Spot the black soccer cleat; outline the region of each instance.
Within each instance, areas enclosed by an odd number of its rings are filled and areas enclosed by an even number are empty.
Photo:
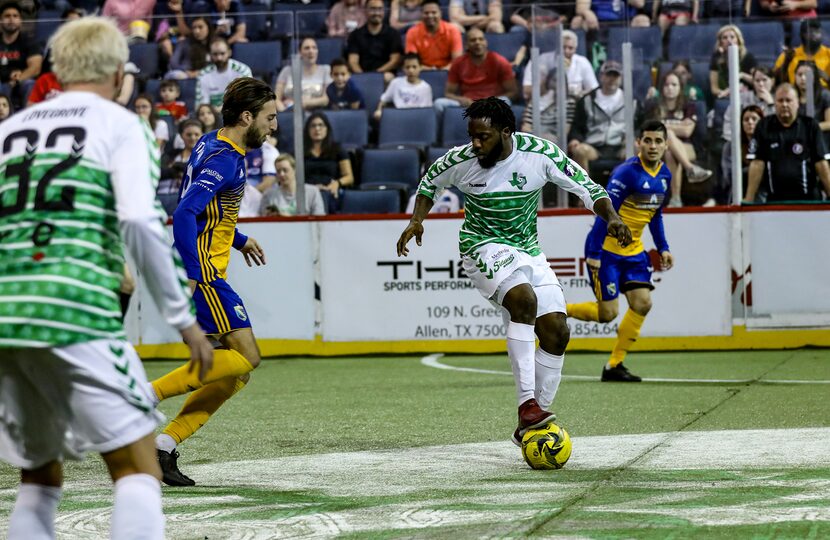
[[[171,453],[163,450],[157,449],[157,454],[160,467],[162,471],[162,481],[169,486],[195,486],[195,481],[182,473],[178,468],[177,461],[179,454],[175,449]]]
[[[621,362],[620,364],[612,368],[604,367],[602,372],[601,381],[604,382],[641,382],[642,378],[631,373],[628,370]]]

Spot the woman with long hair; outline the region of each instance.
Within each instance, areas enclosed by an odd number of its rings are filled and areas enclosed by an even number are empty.
[[[326,115],[321,112],[311,113],[307,120],[303,134],[305,153],[304,158],[306,183],[318,184],[331,211],[333,201],[339,198],[340,189],[354,185],[354,178],[350,161],[348,155],[333,138],[331,125]]]
[[[0,122],[4,121],[11,116],[14,112],[13,105],[8,95],[0,93]]]
[[[746,157],[749,144],[754,134],[755,129],[758,123],[765,115],[764,111],[759,105],[749,105],[742,110],[741,117],[741,160],[742,180],[745,191],[748,174],[749,162]],[[726,203],[731,200],[732,186],[732,149],[730,144],[725,144],[722,149],[721,164],[721,176],[722,180],[718,190],[717,196],[719,202]]]
[[[203,133],[208,133],[216,130],[222,127],[222,119],[215,107],[207,103],[203,103],[198,106],[195,111],[194,118],[201,122]]]
[[[213,30],[210,22],[205,16],[197,16],[190,20],[190,34],[178,40],[169,64],[169,70],[165,77],[178,79],[193,78],[197,77],[200,70],[209,64],[209,47],[210,41],[213,36]]]
[[[814,113],[813,116],[819,124],[823,133],[830,131],[830,91],[824,88],[821,82],[819,70],[815,62],[807,60],[803,60],[798,63],[796,70],[795,84],[799,97],[799,115],[807,116],[808,73],[812,72]]]
[[[135,99],[133,105],[133,109],[136,114],[147,122],[154,134],[159,148],[162,150],[169,139],[169,129],[167,123],[159,118],[154,106],[152,97],[148,94],[140,94]]]
[[[645,105],[645,118],[663,121],[667,129],[668,151],[665,156],[666,162],[672,174],[672,195],[668,206],[682,206],[681,197],[684,173],[690,183],[702,182],[711,176],[712,172],[692,163],[696,158],[696,152],[691,138],[698,120],[694,103],[688,100],[684,94],[683,82],[677,74],[671,71],[664,75],[661,85],[659,97],[647,101]]]
[[[332,81],[330,73],[331,69],[328,64],[318,64],[318,49],[316,41],[312,38],[304,38],[300,45],[300,54],[302,65],[302,108],[307,111],[324,108],[330,103],[325,90]],[[275,91],[277,99],[277,109],[281,112],[293,106],[293,80],[290,64],[281,70],[278,76]]]
[[[751,73],[757,62],[753,55],[746,49],[744,39],[740,30],[736,25],[729,24],[720,28],[717,34],[714,50],[710,62],[710,92],[717,99],[728,97],[729,93],[728,70],[728,50],[730,45],[734,44],[738,45],[739,55],[740,79],[747,87],[751,87]]]

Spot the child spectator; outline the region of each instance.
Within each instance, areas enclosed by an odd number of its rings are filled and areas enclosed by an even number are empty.
[[[275,161],[277,183],[264,193],[260,208],[260,215],[267,216],[292,216],[297,215],[296,189],[297,189],[295,172],[296,164],[294,157],[289,154],[281,154]],[[315,185],[305,184],[305,215],[326,215],[325,205],[319,189]]]
[[[10,98],[5,94],[0,94],[0,122],[4,121],[13,114],[13,107]]]
[[[351,75],[346,61],[340,57],[331,61],[331,78],[333,82],[327,86],[326,92],[329,102],[328,108],[332,110],[357,109],[365,109],[365,103],[364,98],[360,90],[357,86],[351,79]]]
[[[156,142],[161,150],[169,139],[169,130],[166,122],[159,120],[158,115],[153,105],[153,101],[151,96],[147,94],[141,94],[135,98],[133,107],[134,112],[148,123],[156,138]]]
[[[403,69],[405,76],[395,78],[390,83],[388,87],[380,97],[377,108],[374,113],[374,118],[378,120],[381,118],[383,106],[391,103],[397,108],[415,108],[432,107],[433,103],[432,87],[420,78],[422,68],[418,53],[406,53],[403,58]]]
[[[156,111],[159,116],[172,116],[177,123],[187,116],[188,113],[186,105],[183,101],[177,100],[180,97],[181,91],[179,84],[176,80],[163,80],[160,84],[159,94],[161,99],[161,103],[156,103]]]

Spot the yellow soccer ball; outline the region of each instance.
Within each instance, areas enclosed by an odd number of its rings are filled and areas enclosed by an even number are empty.
[[[527,464],[534,469],[541,470],[560,469],[567,463],[572,451],[572,443],[567,431],[553,422],[543,427],[527,431],[522,439],[522,454]]]

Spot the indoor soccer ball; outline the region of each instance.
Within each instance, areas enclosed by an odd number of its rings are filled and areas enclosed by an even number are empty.
[[[553,422],[543,427],[527,431],[522,439],[522,455],[529,466],[534,469],[545,470],[562,468],[567,462],[571,455],[572,445],[569,435],[563,428]]]

